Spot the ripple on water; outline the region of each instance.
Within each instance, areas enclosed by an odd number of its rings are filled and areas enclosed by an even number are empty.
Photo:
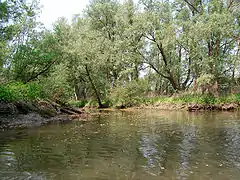
[[[240,173],[240,116],[237,114],[230,116],[224,113],[211,114],[205,113],[200,113],[196,114],[183,112],[143,111],[135,112],[109,113],[108,116],[99,117],[94,121],[82,123],[76,123],[61,125],[51,125],[34,129],[5,132],[0,134],[0,175],[1,179],[64,179],[68,180],[87,179],[137,179],[142,180],[169,179],[209,179],[218,180],[231,179],[235,180],[239,179]]]

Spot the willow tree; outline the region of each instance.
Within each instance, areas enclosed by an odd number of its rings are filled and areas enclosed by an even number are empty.
[[[145,47],[139,51],[143,58],[145,63],[149,65],[154,71],[162,77],[169,81],[174,90],[184,90],[187,86],[189,82],[190,78],[191,68],[190,70],[191,61],[188,57],[183,55],[184,51],[178,42],[179,36],[178,28],[176,24],[174,13],[175,11],[171,3],[167,1],[166,2],[154,1],[142,1],[145,7],[145,11],[139,15],[139,24],[138,26],[143,36],[143,41],[145,41]]]
[[[192,83],[194,79],[206,74],[213,74],[215,80],[220,81],[223,76],[230,76],[234,79],[239,58],[239,3],[236,1],[216,0],[206,1],[202,0],[166,1],[153,0],[149,1],[143,0],[141,2],[144,8],[143,12],[138,14],[139,18],[138,30],[143,34],[143,40],[145,43],[145,48],[140,49],[140,53],[145,62],[161,77],[167,80],[175,90],[184,90]]]
[[[239,38],[240,34],[239,27],[239,18],[240,14],[239,7],[239,3],[235,1],[218,0],[204,1],[205,0],[197,1],[186,1],[178,1],[177,6],[180,10],[177,15],[181,17],[177,24],[183,29],[182,41],[182,45],[189,53],[193,60],[192,65],[193,78],[197,78],[206,74],[211,74],[213,77],[215,82],[229,86],[231,82],[235,82],[235,78],[239,61]]]
[[[1,72],[5,72],[5,77],[7,72],[6,70],[9,70],[12,64],[12,57],[17,50],[19,46],[20,45],[27,41],[30,29],[33,29],[36,24],[36,19],[37,15],[39,12],[38,3],[35,1],[29,2],[27,3],[23,1],[18,0],[14,1],[10,0],[5,0],[7,1],[0,1],[0,66]]]

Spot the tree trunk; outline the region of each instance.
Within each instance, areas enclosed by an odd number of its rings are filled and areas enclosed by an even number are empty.
[[[173,76],[172,73],[169,78],[168,76],[168,81],[169,79],[171,86],[172,84],[173,89],[177,91],[180,90],[181,90],[181,89],[177,81]]]
[[[92,79],[87,65],[85,65],[86,72],[90,82],[95,93],[97,101],[98,101],[99,108],[102,108],[103,106],[102,102],[101,101],[100,94],[97,89]]]
[[[74,86],[74,90],[76,97],[77,100],[86,100],[86,98],[87,98],[85,85],[83,85],[83,82],[81,85],[77,84]]]

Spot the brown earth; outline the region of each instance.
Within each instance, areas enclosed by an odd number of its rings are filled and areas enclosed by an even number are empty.
[[[169,110],[179,110],[196,111],[229,111],[238,110],[240,106],[238,105],[240,104],[234,103],[216,104],[217,105],[201,104],[192,104],[188,103],[180,104],[162,103],[160,103],[156,105],[142,105],[136,108],[145,109],[152,109]]]
[[[86,120],[87,118],[87,113],[81,110],[73,108],[69,106],[65,106],[63,107],[53,102],[43,101],[27,102],[23,101],[19,101],[17,102],[13,102],[9,103],[5,102],[0,102],[0,130],[3,130],[17,128],[26,128],[40,126],[51,123],[60,123],[67,122],[75,120]]]

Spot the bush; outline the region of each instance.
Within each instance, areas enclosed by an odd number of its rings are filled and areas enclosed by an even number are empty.
[[[41,89],[39,85],[35,83],[23,84],[24,83],[22,83],[16,82],[7,84],[3,85],[0,85],[0,101],[11,102],[11,101],[26,100],[32,100],[43,97],[42,96]]]
[[[182,94],[178,94],[171,97],[165,96],[153,97],[149,98],[145,98],[145,104],[148,104],[155,105],[159,103],[175,103],[179,104],[188,103],[205,104],[215,104],[217,100],[213,95],[209,95],[193,94],[184,93]]]
[[[180,95],[176,97],[173,97],[173,102],[182,103],[188,103],[205,104],[214,104],[216,100],[216,98],[212,95],[208,95],[192,94],[194,95],[190,94],[183,94],[185,95]]]
[[[240,92],[239,94],[235,94],[235,101],[238,103],[240,103]]]
[[[232,94],[230,95],[221,97],[218,99],[217,100],[217,104],[226,103],[240,103],[240,94]]]
[[[143,96],[147,89],[147,82],[144,80],[138,80],[140,81],[135,81],[127,82],[127,83],[123,85],[119,85],[112,90],[110,94],[110,98],[114,106],[125,107],[129,107],[138,105],[145,102]]]
[[[204,86],[213,84],[214,82],[214,75],[210,74],[205,74],[201,76],[197,79],[197,84],[200,86]]]
[[[13,94],[10,92],[8,88],[2,85],[0,87],[0,101],[12,101],[14,98]]]
[[[98,107],[99,106],[97,100],[89,100],[86,104],[85,106],[90,107]]]
[[[181,104],[186,103],[205,104],[213,104],[232,103],[240,103],[240,94],[233,94],[226,96],[224,96],[217,98],[210,94],[179,94],[171,97],[163,96],[157,97],[145,98],[145,104],[148,104],[155,105],[159,103],[177,103]]]
[[[69,104],[74,107],[81,108],[85,106],[88,102],[87,100],[84,100],[80,101],[70,101]]]

